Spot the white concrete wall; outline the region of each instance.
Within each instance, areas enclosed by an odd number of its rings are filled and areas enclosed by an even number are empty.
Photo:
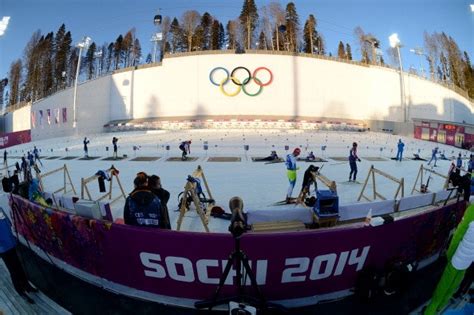
[[[400,77],[398,71],[380,67],[370,67],[314,58],[279,55],[247,54],[212,54],[169,58],[164,58],[162,66],[126,71],[81,84],[78,89],[77,106],[79,134],[88,134],[102,131],[104,124],[112,120],[133,119],[155,117],[197,116],[242,115],[266,115],[292,117],[299,116],[395,121],[400,122],[404,118],[401,109]],[[440,85],[405,74],[406,101],[409,106],[409,117],[474,123],[473,105],[467,99]],[[233,98],[222,94],[217,86],[212,85],[209,80],[210,71],[217,66],[226,67],[229,71],[238,66],[245,66],[251,71],[263,65],[273,71],[273,83],[264,88],[261,94],[255,97],[249,97],[242,92]],[[67,107],[69,122],[57,124],[37,126],[32,131],[33,140],[73,134],[72,88],[33,104],[34,111]],[[267,78],[267,73],[263,71],[257,75],[264,82]],[[236,86],[230,82],[224,87],[231,92]],[[236,73],[241,82],[246,76],[243,71]],[[253,93],[256,87],[253,83],[248,86]],[[15,119],[15,124],[21,124],[22,118]],[[216,72],[216,82],[222,73]]]
[[[27,105],[13,112],[9,112],[4,116],[5,132],[15,132],[24,130],[28,130],[31,128],[30,121],[30,111],[31,105]]]
[[[107,123],[110,119],[110,114],[111,76],[107,76],[78,85],[76,105],[76,115],[78,134],[89,134],[98,133],[103,131],[103,125]],[[31,132],[33,140],[73,135],[75,132],[73,128],[74,115],[73,104],[73,87],[69,89],[59,92],[47,98],[34,103],[31,110],[35,112],[36,122]],[[67,108],[67,121],[63,122],[63,116],[62,112],[63,108]],[[50,109],[51,113],[50,125],[47,121],[47,109]],[[39,119],[39,111],[43,110],[43,119],[41,125]],[[56,123],[55,117],[58,109],[59,111],[59,122]]]

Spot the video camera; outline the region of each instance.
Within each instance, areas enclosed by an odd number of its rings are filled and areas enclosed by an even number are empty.
[[[243,200],[239,197],[232,197],[229,201],[229,207],[232,213],[231,218],[231,222],[228,229],[235,238],[239,238],[245,231],[249,229],[246,218],[243,213]]]

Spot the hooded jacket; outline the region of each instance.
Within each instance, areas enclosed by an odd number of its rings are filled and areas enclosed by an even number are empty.
[[[125,224],[140,226],[159,227],[161,218],[160,212],[161,208],[161,204],[159,198],[149,190],[141,188],[134,190],[126,199],[124,210],[124,220]]]

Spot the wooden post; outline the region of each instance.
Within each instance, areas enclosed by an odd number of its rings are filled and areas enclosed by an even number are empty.
[[[416,188],[418,181],[421,175],[421,181],[423,184],[423,164],[421,164],[415,181],[413,187],[411,191],[412,196],[414,192],[415,191],[419,191]]]
[[[371,168],[372,176],[373,192],[373,196],[374,200],[376,199],[377,195],[376,189],[375,174],[373,164]]]
[[[372,165],[370,169],[359,196],[358,201],[359,201],[363,198],[367,200],[368,201],[372,201],[378,198],[383,200],[387,199],[377,191],[376,187],[375,174],[376,173],[383,176],[388,179],[397,183],[398,183],[398,187],[396,193],[395,192],[395,197],[396,199],[401,190],[401,195],[403,198],[404,194],[404,178],[398,179],[382,171],[377,169]],[[365,196],[364,193],[370,176],[372,176],[373,189],[373,193],[374,199],[372,200]]]
[[[68,179],[72,190],[75,195],[76,191],[73,184],[66,165],[65,163],[64,166],[54,170],[52,170],[43,174],[39,173],[36,170],[38,181],[39,179],[39,184],[42,190],[45,191],[45,189],[43,179],[44,178],[46,177],[62,171],[63,173],[63,183],[62,188],[61,188],[53,192],[55,193],[60,192],[62,191],[65,195],[68,191],[67,189]]]
[[[209,233],[208,223],[208,219],[204,213],[201,207],[199,198],[195,192],[195,184],[189,181],[187,181],[183,195],[181,204],[180,209],[180,214],[177,223],[177,230],[179,231],[181,228],[182,221],[187,211],[186,202],[189,193],[191,196],[197,212],[200,218],[204,228]]]
[[[119,178],[117,174],[113,165],[105,171],[109,173],[110,178],[109,187],[109,191],[105,193],[96,200],[94,201],[100,201],[107,198],[110,200],[110,204],[112,204],[119,199],[123,197],[126,201],[126,195]],[[93,200],[92,196],[88,188],[88,184],[93,181],[99,178],[99,175],[94,175],[87,178],[81,178],[81,198],[84,199],[84,192],[86,193],[89,200]],[[120,192],[117,197],[113,198],[113,181],[115,177],[120,189]]]

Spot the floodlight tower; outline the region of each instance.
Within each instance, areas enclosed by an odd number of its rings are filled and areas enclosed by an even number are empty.
[[[160,10],[159,8],[157,13],[154,17],[153,22],[156,28],[156,32],[152,35],[151,41],[154,42],[152,60],[153,63],[157,62],[156,61],[156,55],[158,48],[158,43],[162,41],[162,34],[161,27],[162,19],[162,15],[159,14]],[[161,56],[160,59],[161,61]]]
[[[401,102],[401,105],[403,113],[403,117],[405,124],[407,121],[407,110],[405,100],[404,78],[403,73],[403,69],[400,51],[400,47],[402,46],[397,33],[393,34],[389,36],[390,45],[392,48],[396,48],[398,56],[399,63],[400,77]]]
[[[73,97],[73,128],[76,129],[76,130],[76,134],[77,132],[76,126],[77,128],[76,110],[77,92],[78,76],[79,77],[81,62],[82,51],[88,48],[91,42],[91,38],[87,36],[84,36],[80,42],[76,45],[76,48],[79,48],[79,53],[78,60],[76,68],[76,72],[75,79]]]

